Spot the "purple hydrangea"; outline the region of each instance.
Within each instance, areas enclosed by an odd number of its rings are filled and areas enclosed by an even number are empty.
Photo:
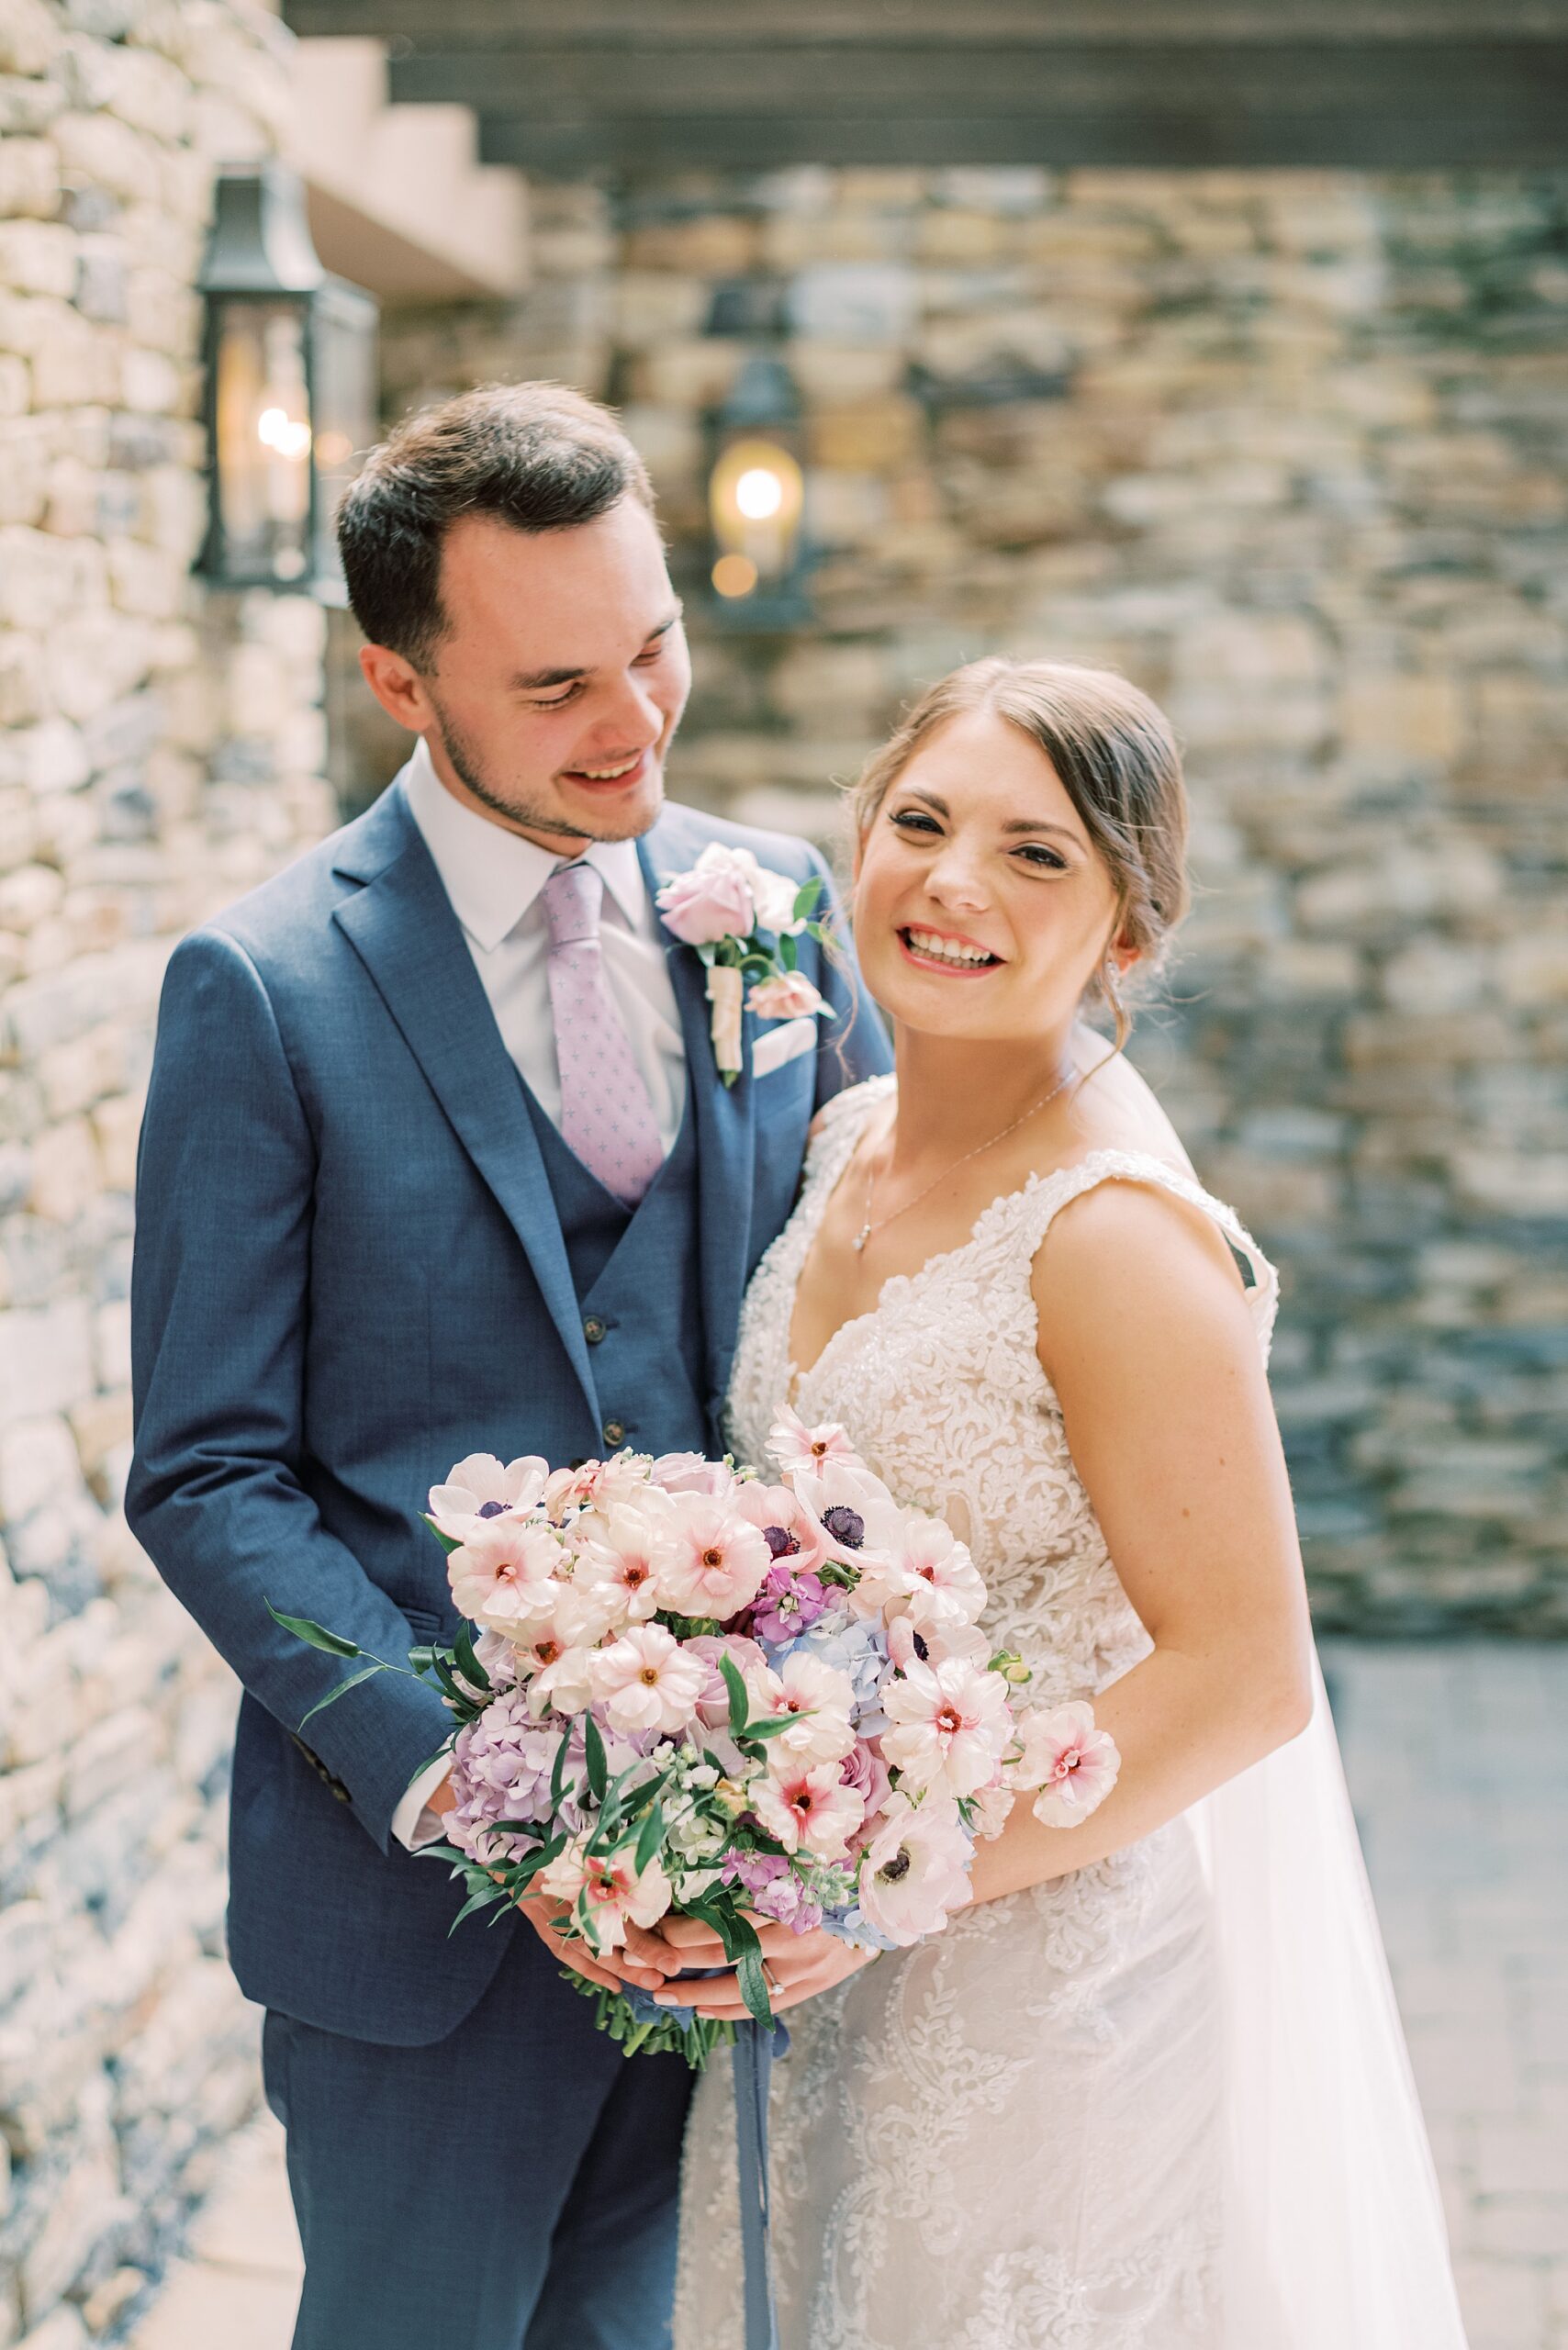
[[[812,1899],[786,1857],[776,1854],[735,1852],[726,1861],[722,1874],[725,1883],[741,1885],[750,1896],[749,1907],[754,1913],[788,1926],[798,1935],[813,1930],[823,1921],[822,1906]]]
[[[459,1800],[445,1823],[452,1843],[481,1861],[511,1855],[520,1841],[511,1837],[495,1838],[488,1832],[503,1818],[542,1822],[549,1816],[551,1779],[561,1733],[531,1718],[523,1691],[508,1688],[488,1705],[481,1717],[460,1731],[455,1740],[452,1778]]]
[[[826,1588],[813,1572],[794,1572],[782,1557],[769,1571],[753,1606],[752,1627],[756,1638],[775,1645],[790,1641],[817,1622],[829,1605]]]

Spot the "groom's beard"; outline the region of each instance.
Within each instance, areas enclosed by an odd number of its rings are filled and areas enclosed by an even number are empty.
[[[658,802],[631,833],[593,831],[570,821],[560,808],[543,807],[527,800],[505,798],[485,780],[476,754],[433,694],[430,695],[440,722],[442,745],[456,775],[475,798],[510,826],[585,841],[638,838],[650,830],[662,810],[662,772]],[[661,759],[666,743],[662,737],[655,749]]]

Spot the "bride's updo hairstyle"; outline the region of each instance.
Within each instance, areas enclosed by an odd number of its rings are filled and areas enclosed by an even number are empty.
[[[944,723],[964,713],[989,711],[1022,731],[1049,761],[1112,878],[1119,898],[1115,939],[1137,950],[1140,978],[1156,971],[1172,934],[1189,908],[1185,860],[1189,812],[1180,754],[1168,720],[1149,698],[1114,671],[1069,664],[1025,662],[995,655],[963,666],[927,689],[869,761],[849,794],[856,835],[863,839],[883,800],[913,756]],[[1118,1051],[1130,1035],[1131,1022],[1109,955],[1089,993],[1113,1012]]]

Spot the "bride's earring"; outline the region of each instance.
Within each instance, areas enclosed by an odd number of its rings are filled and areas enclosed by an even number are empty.
[[[1103,997],[1114,1018],[1116,1048],[1119,1052],[1125,1046],[1130,1031],[1131,1022],[1119,990],[1118,982],[1119,975],[1114,945],[1107,948],[1099,979]]]

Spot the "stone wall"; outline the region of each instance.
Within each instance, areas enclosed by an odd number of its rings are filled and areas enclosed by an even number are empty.
[[[223,1807],[234,1698],[230,1680],[129,1539],[118,1506],[130,1436],[127,1307],[135,1145],[161,968],[179,933],[271,870],[332,822],[321,775],[321,613],[306,599],[206,598],[189,576],[203,519],[195,283],[216,163],[269,150],[286,106],[286,40],[268,16],[233,0],[0,0],[0,2339],[63,2350],[117,2327],[231,2124],[256,2100],[255,2031],[221,1956]]]
[[[615,202],[586,186],[536,192],[536,287],[521,308],[411,314],[386,321],[388,409],[485,378],[554,373],[619,399],[656,477],[691,606],[699,684],[675,766],[678,792],[765,822],[831,826],[823,780],[846,777],[909,693],[958,660],[997,648],[1114,663],[1163,699],[1189,746],[1199,899],[1170,996],[1136,1045],[1215,1187],[1234,1199],[1286,1272],[1276,1378],[1320,1619],[1338,1628],[1568,1629],[1568,177],[1382,180],[1357,175],[815,172],[649,185]],[[787,640],[737,635],[704,595],[701,410],[729,387],[746,346],[734,321],[777,330],[807,403],[816,625]]]

